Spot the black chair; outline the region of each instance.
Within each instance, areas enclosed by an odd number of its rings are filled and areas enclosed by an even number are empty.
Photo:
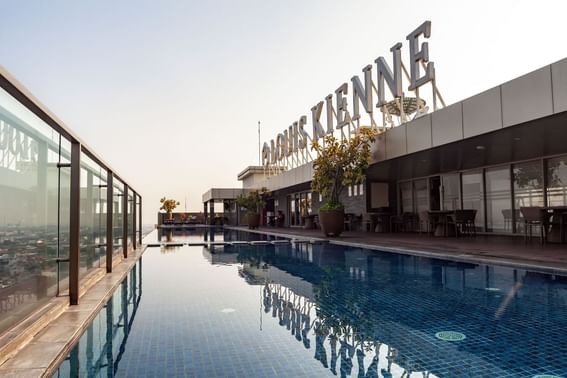
[[[543,208],[539,207],[521,207],[520,210],[522,216],[524,220],[524,234],[525,244],[527,241],[532,239],[532,227],[537,225],[540,229],[541,244],[543,245],[547,239],[547,228],[549,225],[549,215]]]
[[[475,221],[477,210],[473,209],[463,209],[461,210],[455,210],[453,215],[453,219],[449,220],[449,223],[454,225],[455,231],[455,236],[458,236],[459,234],[468,235],[476,235],[476,230]]]
[[[390,231],[395,232],[403,231],[405,232],[410,231],[414,231],[415,226],[416,222],[416,214],[409,212],[405,212],[400,215],[390,217]]]

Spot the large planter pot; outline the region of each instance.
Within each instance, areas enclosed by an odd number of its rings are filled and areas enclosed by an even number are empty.
[[[256,214],[252,213],[247,215],[248,223],[248,227],[251,229],[255,229],[259,226],[260,222],[260,214]]]
[[[340,235],[344,229],[344,217],[345,219],[344,208],[339,210],[325,211],[326,212],[320,211],[319,214],[319,219],[322,231],[327,236],[334,236],[336,237]]]

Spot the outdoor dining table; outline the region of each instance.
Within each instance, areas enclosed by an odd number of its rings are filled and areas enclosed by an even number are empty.
[[[549,206],[547,207],[543,207],[543,211],[544,210],[551,214],[554,218],[558,218],[558,222],[554,221],[551,225],[551,229],[548,237],[548,241],[553,242],[565,243],[566,241],[567,212],[567,206]]]
[[[449,236],[450,230],[448,226],[449,221],[449,217],[454,214],[454,210],[431,210],[427,212],[432,220],[433,220],[435,228],[434,232],[434,236]]]

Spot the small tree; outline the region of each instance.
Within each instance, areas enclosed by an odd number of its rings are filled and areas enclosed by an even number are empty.
[[[167,212],[167,213],[171,213],[180,203],[176,201],[173,199],[166,199],[166,197],[164,197],[159,200],[162,205],[161,204],[160,210],[163,210]]]
[[[262,188],[258,190],[252,190],[246,195],[242,195],[237,196],[236,201],[237,205],[246,209],[247,213],[252,214],[259,214],[261,209],[265,206],[265,197],[268,192],[267,188]]]
[[[339,140],[330,134],[325,137],[323,146],[317,142],[313,142],[312,147],[318,154],[313,164],[314,173],[311,186],[313,191],[320,193],[326,202],[320,209],[324,211],[339,209],[344,208],[339,200],[342,190],[347,186],[364,183],[365,177],[365,172],[368,167],[370,159],[370,147],[372,142],[374,142],[377,132],[375,128],[361,127],[353,137],[349,140],[344,139]]]

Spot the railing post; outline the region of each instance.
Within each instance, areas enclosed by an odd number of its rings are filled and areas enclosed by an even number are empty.
[[[69,287],[70,305],[77,305],[79,301],[79,274],[80,252],[80,165],[81,145],[77,142],[72,142],[71,151],[71,164],[70,187],[70,228],[69,243],[70,247],[69,256]]]
[[[126,258],[128,257],[128,185],[124,182],[123,199],[122,197],[123,203],[123,231],[122,233],[123,237],[122,241],[123,253],[123,257]]]
[[[142,198],[143,197],[139,196],[139,243],[141,246],[142,242]]]
[[[107,214],[106,221],[106,269],[107,273],[112,273],[112,265],[114,245],[113,229],[114,197],[113,172],[107,169],[107,186],[106,209]]]
[[[132,238],[133,249],[135,250],[137,247],[137,240],[136,236],[137,228],[137,211],[136,207],[137,201],[137,195],[134,191],[132,197],[132,225],[133,229]]]

